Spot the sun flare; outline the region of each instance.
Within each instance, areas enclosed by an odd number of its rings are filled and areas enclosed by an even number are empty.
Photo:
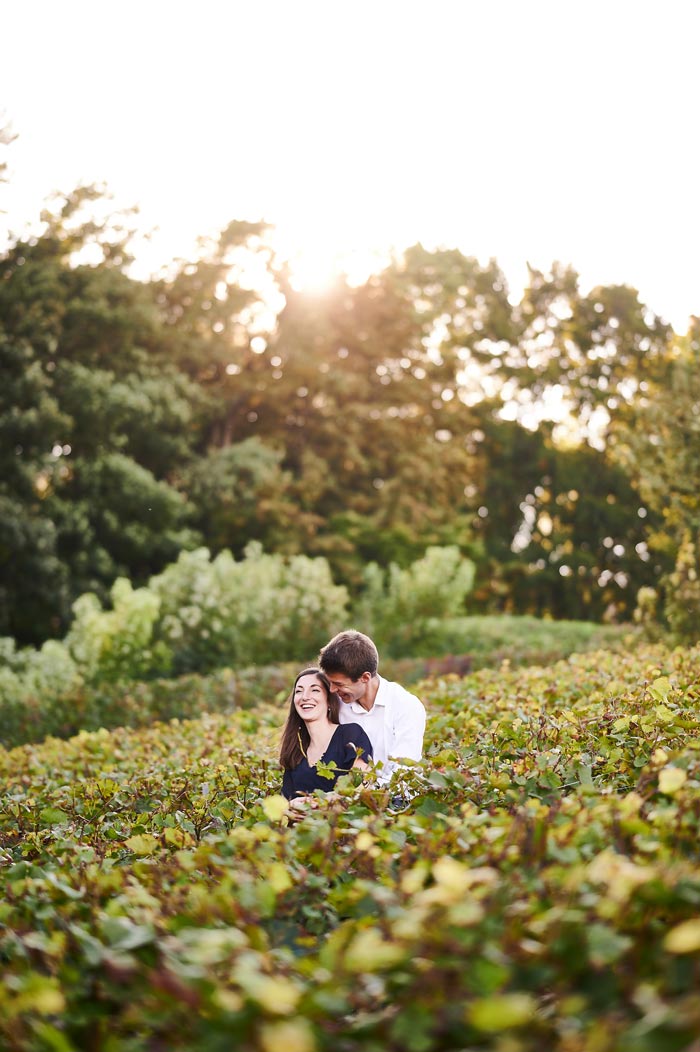
[[[383,269],[391,258],[390,250],[371,247],[351,247],[319,238],[315,240],[306,239],[301,247],[295,246],[282,252],[289,268],[291,284],[295,291],[313,294],[321,294],[328,291],[338,280],[343,279],[351,286],[357,286],[366,281],[369,275]]]
[[[322,294],[331,288],[339,276],[339,267],[338,262],[331,251],[317,246],[308,246],[289,255],[287,259],[290,273],[290,282],[294,291],[315,294]]]

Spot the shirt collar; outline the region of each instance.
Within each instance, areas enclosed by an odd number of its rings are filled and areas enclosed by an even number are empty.
[[[386,692],[382,689],[385,681],[379,676],[379,687],[375,699],[374,704],[370,710],[366,710],[359,702],[354,701],[350,703],[350,707],[353,712],[360,714],[370,715],[377,706],[386,707],[388,700],[386,696]]]

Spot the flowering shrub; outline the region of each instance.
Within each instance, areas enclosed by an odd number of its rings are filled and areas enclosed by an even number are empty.
[[[314,657],[320,648],[346,622],[348,598],[346,588],[334,585],[326,559],[264,554],[259,543],[251,543],[246,549],[244,559],[237,563],[229,552],[222,552],[212,561],[206,548],[182,554],[176,563],[151,580],[150,587],[159,598],[162,615],[157,634],[172,651],[175,671],[203,671],[222,666],[241,667],[275,661],[306,661]]]
[[[365,589],[358,610],[358,621],[365,625],[381,650],[394,657],[409,655],[419,646],[422,654],[428,654],[439,644],[441,625],[445,620],[464,613],[466,597],[474,585],[475,565],[462,555],[456,546],[428,547],[424,556],[404,570],[393,563],[385,572],[376,564],[370,564],[365,571]]]
[[[154,630],[158,619],[160,604],[159,597],[148,588],[133,589],[128,579],[119,578],[111,589],[112,610],[103,611],[97,597],[90,593],[81,596],[73,605],[75,617],[64,644],[87,681],[135,680],[168,671],[171,661],[170,651],[160,642],[154,642]]]

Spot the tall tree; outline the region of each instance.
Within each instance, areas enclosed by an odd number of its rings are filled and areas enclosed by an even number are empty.
[[[43,234],[13,243],[0,259],[0,357],[5,381],[0,394],[0,432],[3,438],[2,510],[0,551],[3,585],[0,594],[0,632],[15,634],[21,641],[37,641],[66,627],[71,599],[90,588],[104,593],[118,573],[140,576],[154,572],[194,538],[186,531],[187,504],[165,477],[176,461],[187,453],[187,430],[194,418],[196,387],[170,366],[162,324],[148,287],[128,278],[122,269],[128,261],[128,227],[116,216],[97,222],[90,213],[99,192],[84,187],[45,210]],[[76,259],[88,246],[102,257],[90,266]],[[23,586],[36,596],[33,602],[24,601]]]
[[[655,514],[656,524],[649,532],[649,546],[665,564],[667,571],[659,583],[662,594],[662,606],[671,625],[683,639],[697,639],[700,631],[700,474],[700,318],[694,317],[686,335],[673,340],[663,365],[632,399],[625,424],[615,435],[613,453],[645,501]]]

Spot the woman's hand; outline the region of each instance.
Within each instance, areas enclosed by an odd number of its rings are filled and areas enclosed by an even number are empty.
[[[289,822],[293,824],[301,820],[309,809],[316,809],[318,806],[318,799],[308,795],[304,795],[293,798],[290,802],[286,813]]]
[[[303,819],[309,810],[317,810],[322,807],[341,801],[342,797],[336,791],[330,791],[322,796],[312,795],[306,795],[293,798],[290,802],[286,814],[291,825]]]

